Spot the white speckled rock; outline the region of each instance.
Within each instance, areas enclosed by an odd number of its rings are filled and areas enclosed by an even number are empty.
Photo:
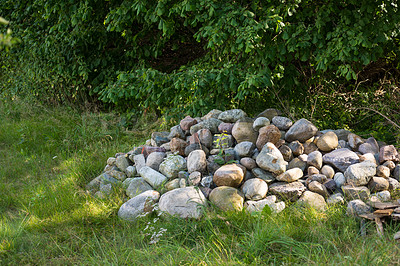
[[[179,155],[169,155],[159,166],[159,171],[164,175],[169,178],[169,179],[178,177],[178,173],[181,171],[185,171],[187,168],[187,163],[184,157],[183,157]]]
[[[376,173],[376,165],[370,162],[365,162],[354,164],[348,167],[344,174],[344,175],[346,179],[346,183],[354,185],[354,186],[358,186],[367,185],[369,181]]]

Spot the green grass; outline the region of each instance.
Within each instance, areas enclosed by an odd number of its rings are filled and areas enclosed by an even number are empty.
[[[126,264],[153,265],[175,265],[242,264],[246,265],[271,264],[312,264],[377,265],[400,264],[400,248],[392,239],[394,233],[400,230],[400,224],[386,224],[384,238],[377,237],[373,223],[367,225],[368,234],[365,238],[360,235],[358,221],[346,216],[344,207],[332,207],[324,214],[291,206],[278,215],[262,214],[252,216],[245,213],[219,213],[210,209],[200,221],[171,218],[154,221],[157,217],[153,215],[133,223],[119,220],[116,214],[124,196],[117,192],[107,200],[101,200],[88,196],[83,189],[84,185],[101,173],[107,159],[117,152],[130,150],[133,146],[143,142],[150,132],[160,127],[160,122],[150,118],[144,119],[131,130],[124,130],[118,116],[112,113],[99,113],[79,112],[69,108],[59,107],[51,108],[18,100],[0,103],[0,265],[60,265],[77,264],[122,265]],[[156,244],[150,244],[150,235],[162,228],[167,229]],[[148,223],[155,228],[145,230]]]

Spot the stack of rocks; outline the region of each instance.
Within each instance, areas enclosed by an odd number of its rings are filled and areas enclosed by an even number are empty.
[[[105,197],[117,186],[122,186],[130,199],[120,207],[119,216],[124,219],[135,220],[137,216],[153,211],[156,205],[161,212],[182,217],[199,218],[209,203],[223,210],[241,210],[245,208],[248,212],[261,211],[266,205],[274,212],[281,212],[285,207],[285,202],[295,202],[323,210],[330,204],[344,203],[347,199],[349,213],[358,215],[367,210],[366,201],[390,201],[390,190],[400,189],[399,177],[400,173],[399,155],[394,146],[378,142],[373,138],[364,139],[346,130],[327,130],[319,131],[310,121],[303,119],[294,122],[275,109],[268,109],[258,115],[255,119],[247,117],[246,113],[239,109],[225,111],[213,110],[203,117],[197,118],[186,117],[167,132],[154,132],[146,144],[126,153],[119,153],[108,159],[104,172],[87,185],[87,190],[99,197]]]

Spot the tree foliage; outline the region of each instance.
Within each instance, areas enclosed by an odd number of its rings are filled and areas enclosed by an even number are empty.
[[[261,1],[175,0],[146,1],[142,0],[127,1],[119,0],[17,1],[5,0],[0,3],[0,8],[13,23],[15,30],[22,40],[21,49],[6,59],[11,67],[7,70],[21,78],[6,82],[7,86],[15,88],[14,92],[28,92],[44,99],[73,102],[99,99],[123,110],[139,110],[153,109],[174,114],[188,112],[195,115],[206,109],[237,107],[255,109],[275,104],[280,97],[294,102],[301,102],[308,88],[323,84],[352,83],[368,78],[363,71],[372,64],[383,61],[398,69],[400,14],[396,1],[351,0],[347,1],[275,0]]]

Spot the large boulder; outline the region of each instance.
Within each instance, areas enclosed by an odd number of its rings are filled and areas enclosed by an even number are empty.
[[[311,122],[306,119],[302,118],[294,123],[286,133],[285,137],[286,141],[291,142],[297,140],[301,142],[304,142],[314,136],[315,136],[318,131],[317,127],[311,123]]]
[[[246,119],[241,119],[237,121],[234,125],[232,129],[232,135],[236,140],[239,143],[245,141],[249,141],[255,144],[257,140],[258,134],[258,132],[253,129],[253,120],[249,118],[244,118]]]
[[[195,172],[196,171],[202,173],[206,172],[207,166],[207,160],[205,152],[202,150],[195,150],[191,152],[187,158],[187,168],[189,173]]]
[[[273,143],[266,143],[263,148],[256,158],[256,162],[259,167],[263,169],[274,173],[274,174],[278,175],[286,171],[286,168],[288,164],[284,159],[282,155],[278,149],[277,149]]]
[[[159,210],[163,213],[167,213],[174,216],[178,216],[182,218],[193,218],[197,219],[201,217],[203,213],[202,207],[207,206],[207,201],[200,189],[193,187],[187,187],[183,188],[179,188],[169,191],[162,195],[159,201]]]
[[[342,148],[333,151],[324,155],[323,158],[323,163],[326,164],[330,165],[334,167],[341,172],[345,172],[347,168],[351,165],[359,162],[359,158],[356,153],[346,148]]]
[[[370,162],[366,161],[360,163],[354,164],[348,167],[344,174],[344,175],[346,179],[346,183],[351,185],[358,186],[367,185],[369,181],[376,173],[376,165]]]
[[[243,185],[241,189],[247,199],[255,201],[263,199],[266,195],[268,191],[268,187],[267,183],[263,180],[259,178],[253,178],[248,180],[243,184]]]
[[[217,207],[225,211],[229,211],[233,210],[240,211],[243,209],[244,197],[243,195],[238,189],[230,187],[224,186],[223,186],[213,189],[209,196],[209,200]]]
[[[159,192],[153,190],[149,190],[142,193],[134,197],[123,204],[120,208],[118,212],[118,216],[122,219],[131,221],[135,221],[138,217],[148,213],[152,212],[154,208],[154,205],[158,200],[160,196]]]
[[[279,141],[281,137],[281,133],[279,129],[274,125],[268,125],[259,129],[259,134],[256,143],[258,150],[261,150],[266,143],[269,142],[273,143],[274,145]]]
[[[243,166],[241,167],[236,164],[229,164],[221,167],[214,173],[213,180],[216,185],[217,186],[221,186],[238,187],[241,183],[245,175],[245,171]]]

